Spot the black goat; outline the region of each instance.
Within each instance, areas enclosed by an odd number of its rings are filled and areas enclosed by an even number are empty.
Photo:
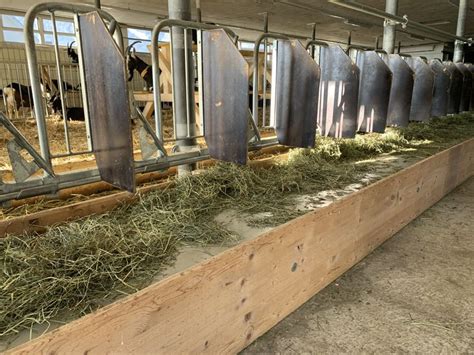
[[[148,89],[152,89],[153,85],[153,78],[152,69],[151,65],[149,65],[136,55],[135,49],[133,46],[138,43],[141,43],[141,41],[135,41],[126,48],[126,59],[128,72],[129,76],[128,77],[128,81],[132,81],[134,74],[135,69],[140,75],[146,83]],[[159,70],[159,71],[161,75],[161,70]]]
[[[76,51],[72,48],[72,45],[76,42],[74,41],[69,44],[68,43],[67,54],[71,59],[72,63],[77,64],[78,62],[78,55]]]
[[[82,107],[68,107],[70,108],[66,108],[66,116],[68,120],[73,121],[84,121],[85,119],[84,111]],[[62,119],[64,119],[64,114],[63,116],[62,111],[61,98],[59,94],[54,94],[51,98],[48,103],[49,106],[55,114],[60,114]]]

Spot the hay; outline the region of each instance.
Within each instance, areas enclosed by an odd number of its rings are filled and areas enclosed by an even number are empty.
[[[411,124],[407,129],[392,129],[382,135],[371,134],[360,136],[353,140],[318,139],[318,146],[314,149],[296,149],[290,152],[288,162],[280,163],[269,169],[255,169],[227,164],[219,164],[199,174],[177,179],[174,187],[141,196],[136,204],[121,207],[104,215],[88,217],[65,225],[50,227],[43,235],[29,234],[17,237],[10,236],[0,240],[0,262],[4,265],[0,279],[0,336],[8,336],[38,324],[47,323],[65,314],[76,317],[94,310],[122,294],[132,293],[148,284],[165,266],[172,262],[179,247],[182,243],[219,244],[233,242],[239,238],[214,220],[222,210],[231,208],[237,211],[252,224],[265,225],[280,224],[305,212],[294,208],[296,198],[302,194],[340,188],[359,181],[371,168],[369,164],[357,164],[353,162],[383,153],[398,153],[410,149],[424,155],[474,135],[474,115],[463,115],[454,117],[434,120],[429,124]]]

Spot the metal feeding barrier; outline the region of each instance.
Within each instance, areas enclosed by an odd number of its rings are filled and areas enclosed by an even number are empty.
[[[384,51],[368,50],[361,50],[357,49],[356,63],[360,70],[359,94],[358,105],[358,118],[357,131],[361,132],[370,133],[375,132],[380,133],[384,133],[387,124],[388,110],[392,80],[392,72],[382,58],[387,55]],[[348,51],[352,49],[350,45]]]
[[[414,72],[402,57],[398,54],[388,54],[384,59],[393,76],[391,86],[389,102],[387,113],[387,126],[393,126],[404,127],[408,126],[412,99],[414,83]]]
[[[317,114],[320,79],[320,68],[299,41],[293,40],[277,40],[274,48],[272,76],[274,82],[271,105],[271,121],[275,129],[279,143],[286,146],[307,148],[315,146],[316,124],[315,118]]]
[[[406,60],[409,65],[415,73],[415,78],[409,120],[412,121],[420,121],[425,122],[429,120],[431,116],[431,112],[434,86],[434,74],[426,60],[420,57],[408,57]]]
[[[473,75],[466,65],[463,63],[456,63],[456,65],[463,77],[463,81],[461,93],[461,97],[460,108],[459,107],[460,112],[469,111],[470,107],[471,95],[473,83]]]
[[[454,63],[450,61],[443,62],[443,63],[450,77],[450,82],[448,103],[447,114],[455,114],[459,113],[461,101],[462,88],[463,84],[463,74]]]
[[[313,43],[312,45],[318,46],[320,50],[319,62],[321,70],[320,92],[319,97],[318,117],[317,122],[322,135],[324,136],[340,138],[354,138],[357,130],[358,108],[358,98],[360,70],[347,54],[337,45],[332,45]]]
[[[431,117],[439,117],[446,116],[448,111],[449,92],[451,80],[448,70],[441,60],[437,59],[429,61],[429,66],[435,75],[434,86],[433,98],[431,112]]]
[[[249,84],[249,65],[237,48],[238,36],[228,28],[197,22],[169,19],[158,22],[152,32],[151,46],[153,94],[146,105],[154,105],[154,123],[130,98],[123,48],[122,32],[114,18],[105,11],[86,5],[55,3],[43,3],[32,7],[26,15],[25,32],[28,75],[31,85],[27,92],[36,123],[39,152],[5,114],[0,113],[0,122],[13,138],[6,143],[14,180],[0,181],[0,203],[33,196],[57,193],[61,189],[102,181],[132,192],[136,190],[135,175],[193,163],[210,158],[241,164],[247,163],[248,151],[278,144],[294,147],[314,147],[317,128],[324,137],[353,138],[357,132],[383,132],[386,126],[406,126],[409,120],[426,121],[432,116],[472,109],[472,66],[436,61],[426,62],[423,58],[392,55],[358,46],[349,46],[357,52],[356,62],[339,46],[315,40],[314,27],[312,39],[304,47],[300,42],[279,34],[263,33],[255,42],[253,53],[253,81]],[[171,50],[174,42],[180,45],[182,60],[165,74],[172,77],[171,86],[174,103],[179,95],[180,104],[174,104],[172,119],[164,119],[161,88],[164,83],[159,65],[171,66],[161,55],[158,37],[166,28],[171,34]],[[73,14],[78,56],[78,65],[61,63],[55,19],[56,11]],[[38,64],[34,34],[34,22],[38,14],[49,12],[53,26],[55,64]],[[56,97],[56,107],[63,115],[65,153],[51,152],[48,134],[48,95]],[[83,110],[87,149],[78,149],[69,136],[69,112],[71,102]],[[95,157],[96,168],[60,173],[55,170],[54,160],[74,156]],[[194,77],[190,31],[197,32],[196,81]],[[263,138],[261,129],[274,128],[276,135]],[[134,152],[133,133],[137,133],[141,153]],[[263,52],[263,81],[258,72]],[[268,97],[270,100],[270,121],[266,117]],[[132,113],[138,117],[134,129],[130,118]],[[182,31],[183,35],[173,37],[175,30]],[[201,122],[197,123],[195,109]],[[270,97],[266,93],[270,83]],[[165,144],[176,144],[172,149]],[[168,90],[165,97],[170,102]],[[271,75],[267,70],[271,63]],[[263,113],[260,117],[260,103]]]

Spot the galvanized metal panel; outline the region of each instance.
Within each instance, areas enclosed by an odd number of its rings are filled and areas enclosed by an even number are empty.
[[[397,54],[390,54],[384,58],[389,68],[393,73],[387,117],[387,126],[393,126],[404,127],[408,126],[414,85],[414,72],[411,68],[401,56]]]
[[[463,83],[462,87],[461,96],[460,109],[459,107],[460,112],[469,111],[470,107],[471,96],[473,81],[472,79],[473,75],[466,65],[462,63],[456,63],[457,68],[460,70],[463,76]]]
[[[205,137],[210,156],[219,160],[241,164],[246,164],[247,158],[248,103],[248,67],[247,63],[224,30],[218,29],[203,32],[203,91],[204,95],[203,106],[205,129]]]
[[[131,122],[130,118],[124,57],[97,12],[94,12],[78,16],[81,30],[82,50],[84,59],[85,77],[87,96],[90,113],[90,118],[93,148],[101,178],[105,181],[117,187],[133,192],[135,191],[135,185]]]
[[[459,113],[459,111],[461,100],[463,81],[463,75],[454,63],[450,61],[446,61],[444,64],[446,68],[448,73],[450,76],[451,82],[449,90],[448,106],[447,113],[450,114],[454,114]]]
[[[320,77],[320,71],[319,67],[298,40],[277,40],[277,52],[275,76],[275,91],[274,103],[275,127],[278,140],[280,144],[293,147],[314,147],[315,142],[318,101]]]
[[[422,59],[418,57],[411,57],[406,59],[407,62],[415,73],[414,89],[413,90],[412,101],[409,120],[414,121],[428,121],[431,117],[431,110],[433,97],[434,83],[434,74],[427,63]]]
[[[440,60],[434,59],[429,62],[430,68],[435,73],[434,89],[432,105],[431,114],[432,117],[437,117],[446,116],[448,112],[449,90],[451,83],[451,78],[447,68]]]
[[[392,73],[381,57],[374,51],[359,51],[356,62],[360,70],[359,96],[358,105],[358,131],[363,132],[371,132],[384,133],[386,127],[392,79]]]
[[[320,90],[318,114],[318,125],[323,136],[352,138],[355,137],[357,126],[357,115],[359,79],[360,72],[358,68],[340,47],[336,45],[331,45],[327,47],[320,47],[320,61],[321,73]]]

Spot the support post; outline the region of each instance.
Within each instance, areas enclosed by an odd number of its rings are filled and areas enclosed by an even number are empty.
[[[456,35],[461,37],[464,35],[465,25],[467,14],[468,0],[460,0],[459,3],[458,19],[457,24]],[[455,44],[453,63],[462,62],[463,58],[464,50],[464,43],[456,39]]]
[[[100,9],[101,7],[101,0],[95,0],[94,3],[96,8]]]
[[[383,45],[383,50],[389,54],[393,54],[395,49],[396,25],[390,22],[390,20],[385,20],[384,26]],[[386,0],[386,12],[397,16],[398,8],[398,0]]]
[[[176,27],[172,27],[171,33],[172,39],[172,57],[173,79],[173,109],[175,117],[176,140],[179,151],[184,152],[190,150],[196,143],[193,137],[196,135],[195,120],[194,77],[194,68],[192,52],[192,36],[191,31]],[[191,20],[191,0],[168,0],[168,10],[170,19]],[[185,175],[190,173],[193,169],[193,165],[180,165],[178,168],[178,175]]]

